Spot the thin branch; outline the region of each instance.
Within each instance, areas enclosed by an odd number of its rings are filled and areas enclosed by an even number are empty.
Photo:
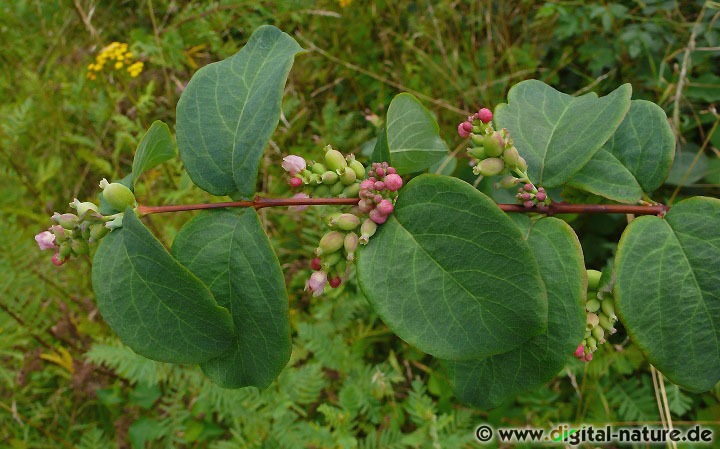
[[[162,206],[150,206],[142,205],[138,206],[138,212],[142,215],[171,212],[223,208],[242,207],[251,207],[258,209],[269,207],[324,205],[355,205],[359,202],[359,198],[269,198],[257,197],[253,200],[197,204],[193,204]],[[524,213],[537,213],[549,215],[564,214],[624,214],[647,215],[664,215],[670,207],[660,204],[646,206],[640,205],[600,204],[571,204],[559,202],[546,206],[529,208],[516,204],[498,204],[499,208],[505,212]]]

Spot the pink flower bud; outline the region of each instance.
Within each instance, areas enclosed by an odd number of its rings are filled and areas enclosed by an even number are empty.
[[[34,237],[38,245],[41,250],[51,249],[55,247],[55,238],[56,238],[54,234],[48,231],[44,231],[39,233]]]
[[[367,213],[374,209],[375,205],[373,201],[369,199],[363,199],[359,201],[358,206],[359,210],[363,213]]]
[[[468,138],[470,135],[470,131],[472,131],[472,125],[467,122],[462,122],[464,123],[459,124],[457,130],[458,128],[458,133],[461,138]],[[470,125],[469,130],[466,126],[466,123]]]
[[[378,181],[374,183],[374,188],[377,190],[384,190],[385,188],[385,183],[382,181]]]
[[[329,279],[329,285],[333,288],[338,288],[342,281],[343,280],[339,277],[336,277]]]
[[[480,120],[484,123],[488,123],[492,120],[493,116],[492,112],[487,108],[481,108],[474,116],[474,117]]]
[[[282,167],[284,169],[293,176],[306,169],[306,161],[302,157],[294,155],[290,155],[283,158]]]
[[[524,183],[523,189],[527,192],[532,192],[534,188],[533,184],[527,183],[525,185]]]
[[[289,206],[288,209],[289,210],[293,212],[301,212],[305,210],[310,206],[306,205],[298,205],[296,206]],[[292,198],[308,198],[310,197],[306,194],[302,193],[298,193],[292,196]]]
[[[372,210],[369,214],[369,218],[374,222],[378,224],[384,224],[387,219],[388,215],[382,214],[377,208]]]
[[[311,268],[315,271],[319,271],[321,268],[321,263],[320,258],[316,257],[311,261]]]
[[[361,181],[360,188],[363,190],[369,190],[374,188],[374,182],[368,179]]]
[[[291,177],[289,181],[289,185],[294,188],[297,188],[303,185],[303,182],[301,178],[297,177]]]
[[[397,174],[397,172],[395,168],[393,167],[387,167],[386,170],[386,175],[395,174]]]
[[[306,283],[305,288],[306,291],[310,291],[314,297],[316,297],[322,294],[324,290],[325,285],[327,282],[327,273],[320,271],[315,271],[310,278]]]
[[[585,361],[588,362],[592,361],[593,357],[593,354],[591,353],[589,353],[585,355]]]
[[[536,195],[536,199],[541,202],[544,202],[547,198],[547,197],[546,193],[542,192],[538,192]]]
[[[67,259],[65,258],[61,258],[60,254],[57,251],[52,257],[52,259],[51,260],[54,265],[59,266],[63,265],[65,263]]]
[[[381,195],[377,194],[373,196],[373,199],[374,203],[378,204],[379,203],[383,200],[383,197]]]
[[[384,215],[388,215],[392,213],[393,211],[393,207],[392,203],[388,200],[387,199],[383,199],[377,206],[377,210],[382,214]]]
[[[580,358],[584,357],[585,353],[584,352],[584,346],[581,344],[579,344],[579,345],[574,353],[574,355],[576,358]]]
[[[523,202],[523,206],[528,209],[533,208],[535,204],[534,203],[534,202],[530,200]]]
[[[393,173],[391,174],[387,174],[385,180],[385,186],[388,190],[392,191],[396,191],[400,189],[403,184],[403,180],[398,174]]]

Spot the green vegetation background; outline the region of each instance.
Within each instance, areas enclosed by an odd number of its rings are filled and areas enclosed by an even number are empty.
[[[147,126],[156,118],[174,124],[174,107],[185,84],[197,68],[235,53],[258,25],[272,23],[294,36],[310,52],[297,58],[287,86],[282,118],[262,164],[259,190],[272,197],[289,195],[278,162],[289,152],[315,158],[327,142],[346,152],[366,152],[392,96],[404,90],[416,94],[437,117],[444,137],[463,155],[455,125],[471,110],[501,102],[512,83],[537,77],[568,93],[606,92],[627,81],[633,84],[635,98],[649,99],[664,107],[678,136],[678,159],[671,175],[654,200],[667,201],[674,193],[718,195],[720,180],[718,117],[715,106],[720,99],[720,4],[697,1],[542,2],[378,1],[173,1],[13,0],[0,5],[0,249],[0,447],[17,448],[442,448],[479,447],[473,435],[477,425],[550,427],[559,423],[659,422],[658,406],[648,364],[620,331],[590,365],[573,361],[545,388],[524,394],[492,411],[471,410],[455,401],[432,359],[395,338],[370,309],[353,279],[320,299],[301,291],[309,272],[309,257],[321,233],[319,209],[300,215],[283,210],[263,210],[264,223],[281,260],[290,294],[294,348],[289,365],[269,390],[222,390],[209,383],[195,367],[173,367],[143,359],[121,345],[99,316],[90,286],[90,259],[74,260],[57,269],[50,262],[50,253],[38,251],[32,235],[47,227],[52,210],[65,211],[73,197],[95,201],[100,178],[118,179],[128,173],[135,147]],[[178,159],[147,174],[138,189],[138,200],[146,205],[203,202],[209,196],[193,186]],[[588,266],[600,269],[612,254],[625,217],[599,217],[572,221],[582,238]],[[705,394],[688,394],[666,381],[665,394],[676,424],[720,420],[720,386]],[[86,77],[87,67],[106,44],[125,41],[145,66],[137,79],[106,69],[93,81]],[[190,213],[151,217],[146,223],[168,244]],[[467,174],[467,159],[459,158],[456,174]]]

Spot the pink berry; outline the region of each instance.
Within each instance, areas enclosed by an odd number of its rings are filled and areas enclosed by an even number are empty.
[[[313,259],[311,263],[311,268],[315,271],[319,271],[321,268],[321,263],[320,258],[317,258],[317,257]]]
[[[299,187],[303,185],[303,182],[301,178],[296,177],[292,177],[289,181],[289,185],[294,188],[295,188]]]
[[[475,118],[479,119],[480,120],[484,123],[488,123],[492,120],[493,116],[492,111],[491,111],[487,108],[482,108],[475,114]]]
[[[332,288],[336,288],[340,285],[342,281],[340,277],[336,277],[329,279],[328,283]]]
[[[400,189],[403,184],[403,179],[398,175],[394,173],[386,175],[385,181],[385,186],[388,190],[392,191],[396,191]]]

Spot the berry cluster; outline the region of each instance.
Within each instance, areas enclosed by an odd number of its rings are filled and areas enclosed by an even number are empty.
[[[614,324],[617,320],[614,310],[614,300],[610,293],[604,292],[602,296],[598,294],[598,290],[601,274],[598,270],[587,270],[588,278],[588,288],[586,306],[587,318],[585,335],[583,341],[577,348],[573,355],[579,360],[588,362],[592,360],[593,354],[597,349],[599,344],[604,344],[606,340],[605,336],[614,334],[616,331]]]
[[[526,161],[520,155],[511,138],[507,129],[495,130],[492,124],[493,113],[488,109],[484,107],[458,125],[458,133],[462,138],[469,139],[474,146],[467,149],[473,167],[473,171],[476,175],[487,176],[506,175],[495,187],[511,188],[521,183],[525,184],[521,189],[517,197],[520,203],[529,209],[538,205],[549,205],[551,201],[548,197],[544,189],[535,187],[528,177],[527,170],[528,166]]]
[[[54,223],[48,230],[39,233],[34,237],[41,250],[53,249],[54,253],[52,257],[52,263],[59,266],[65,263],[70,257],[83,255],[89,253],[89,245],[97,242],[114,229],[122,226],[123,213],[108,215],[99,214],[99,206],[91,202],[81,202],[77,199],[68,205],[75,210],[77,214],[67,213],[62,214],[55,212],[51,218]],[[130,189],[120,183],[110,183],[103,179],[100,183],[100,187],[103,188],[103,196],[110,206],[118,210],[124,211],[127,206],[136,206],[135,196]]]
[[[336,196],[342,198],[359,198],[359,204],[346,213],[336,212],[326,216],[326,223],[331,230],[322,237],[316,251],[316,257],[312,260],[311,267],[314,271],[307,283],[305,289],[311,291],[314,297],[322,294],[326,285],[336,288],[342,283],[355,259],[355,253],[359,244],[366,244],[393,211],[395,201],[404,182],[397,171],[386,162],[372,164],[369,171],[352,155],[344,156],[328,144],[325,148],[324,163],[310,162],[299,156],[291,155],[284,158],[282,166],[290,176],[289,183],[291,187],[304,189],[294,197],[323,197]],[[294,207],[293,210],[303,210],[306,206]]]

